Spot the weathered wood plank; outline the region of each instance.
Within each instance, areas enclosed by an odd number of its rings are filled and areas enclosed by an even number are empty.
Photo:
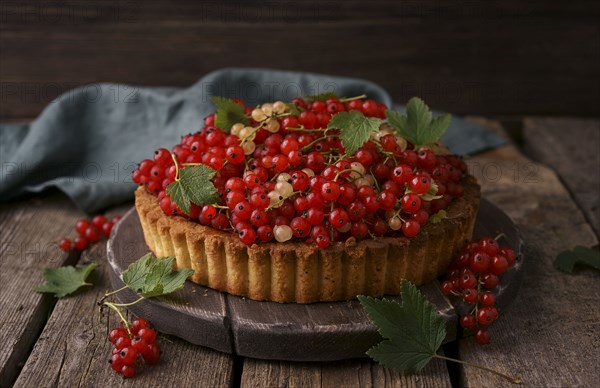
[[[295,304],[281,304],[266,302],[257,302],[237,297],[228,296],[228,300],[236,353],[243,356],[278,360],[307,361],[330,361],[364,357],[367,350],[380,341],[381,337],[369,319],[365,311],[357,300],[340,302],[311,304],[307,305]],[[438,282],[419,287],[446,322],[447,336],[445,342],[456,339],[457,323],[458,318],[448,299],[441,293]],[[399,301],[400,297],[388,296],[387,299]]]
[[[221,2],[187,2],[176,6],[166,1],[147,2],[142,5],[135,2],[108,1],[83,5],[79,2],[50,2],[40,6],[11,2],[4,7],[0,45],[7,54],[0,57],[2,100],[0,114],[3,118],[34,116],[59,94],[76,86],[106,81],[142,85],[187,87],[208,72],[237,64],[252,67],[276,67],[289,70],[310,71],[366,78],[384,85],[396,100],[402,102],[414,95],[422,96],[431,106],[457,113],[502,114],[557,114],[598,115],[598,90],[592,86],[598,79],[599,58],[596,54],[599,41],[597,25],[598,2],[588,1],[576,5],[557,2],[532,4],[516,1],[486,2],[485,7],[474,2],[459,8],[433,0],[426,2],[346,1],[341,8],[333,2],[237,2],[225,5]],[[116,99],[127,99],[131,90],[115,90]],[[256,50],[271,36],[268,48],[256,55]],[[90,88],[90,99],[96,98],[95,89]]]
[[[142,366],[136,379],[125,380],[112,370],[107,362],[110,357],[112,346],[107,338],[108,334],[106,320],[100,318],[96,303],[110,287],[106,257],[106,247],[101,243],[82,255],[81,264],[93,261],[99,264],[91,278],[94,287],[73,297],[62,299],[56,305],[49,320],[16,382],[14,387],[51,386],[63,386],[67,387],[84,386],[134,386],[161,387],[167,383],[171,386],[231,386],[233,379],[233,358],[225,354],[190,344],[174,337],[159,336],[158,341],[163,351],[161,360],[156,366]],[[111,311],[110,326],[115,326],[119,319]]]
[[[44,267],[58,267],[69,261],[73,262],[77,259],[75,254],[69,256],[58,249],[57,242],[65,235],[71,233],[76,219],[83,215],[64,195],[54,194],[49,196],[31,198],[0,205],[0,344],[0,386],[7,387],[13,382],[40,332],[54,303],[52,296],[35,293],[31,288],[43,282],[42,273]]]
[[[280,361],[269,361],[246,358],[244,362],[243,372],[241,378],[241,387],[245,388],[270,386],[271,387],[321,387],[325,388],[352,387],[442,387],[451,387],[450,381],[445,363],[439,360],[434,360],[418,375],[403,375],[384,368],[369,360],[352,360],[324,363],[296,363]]]
[[[478,176],[485,197],[495,203],[510,215],[520,228],[526,247],[526,258],[523,285],[517,298],[507,311],[501,311],[501,318],[491,327],[492,343],[483,347],[475,344],[470,337],[460,341],[459,350],[461,359],[487,366],[508,374],[520,376],[528,386],[595,386],[600,379],[598,351],[600,340],[600,312],[597,308],[600,274],[585,270],[573,275],[566,275],[554,269],[552,263],[558,252],[576,245],[592,246],[598,242],[591,228],[553,171],[520,155],[512,145],[470,159],[469,164]],[[462,370],[466,387],[493,386],[506,386],[506,381],[488,373],[467,367]]]
[[[547,165],[556,171],[598,236],[600,235],[600,120],[563,118],[525,118],[523,132],[524,144],[524,152],[537,161]]]

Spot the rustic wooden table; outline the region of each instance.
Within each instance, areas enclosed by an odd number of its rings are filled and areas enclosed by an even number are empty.
[[[148,368],[133,380],[124,380],[111,370],[107,363],[110,352],[105,323],[99,319],[96,302],[109,287],[105,244],[99,244],[80,256],[62,254],[55,245],[58,240],[71,232],[75,221],[84,215],[61,193],[48,193],[4,204],[0,208],[0,387],[75,386],[325,386],[505,386],[506,382],[493,375],[472,368],[433,362],[419,375],[405,376],[389,371],[366,359],[327,363],[296,363],[235,357],[166,336],[160,340],[164,355],[158,367]],[[518,297],[492,328],[493,342],[485,347],[474,345],[471,339],[460,340],[444,348],[445,353],[521,377],[527,386],[595,386],[600,380],[600,310],[597,303],[600,292],[600,273],[582,269],[570,276],[553,269],[552,262],[559,252],[577,245],[596,246],[598,242],[599,222],[600,121],[593,120],[528,118],[523,121],[522,142],[519,147],[512,144],[468,158],[469,166],[481,183],[484,196],[505,211],[519,227],[526,245],[526,264],[524,281]],[[92,280],[96,287],[61,300],[33,292],[32,287],[41,283],[43,268],[92,261],[99,263]],[[502,133],[499,122],[472,118]],[[112,209],[109,213],[123,213],[128,205]]]

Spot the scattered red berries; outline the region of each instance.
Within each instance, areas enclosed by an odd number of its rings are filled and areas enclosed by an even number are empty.
[[[499,277],[509,268],[514,265],[516,258],[515,252],[509,248],[500,248],[495,238],[486,237],[466,244],[459,255],[454,260],[447,271],[446,280],[441,283],[442,292],[447,295],[452,295],[460,298],[465,302],[473,307],[469,313],[461,316],[459,323],[463,328],[473,332],[475,341],[479,344],[489,344],[491,336],[487,327],[498,319],[499,313],[495,306],[497,297],[493,291],[499,283]]]
[[[83,219],[78,220],[75,226],[75,231],[77,232],[78,236],[73,240],[66,238],[62,239],[59,244],[59,248],[64,251],[67,252],[74,248],[79,251],[85,250],[89,245],[99,241],[103,238],[108,238],[109,237],[113,227],[121,218],[121,216],[116,216],[111,220],[107,219],[104,215],[96,215],[91,220]]]
[[[324,249],[337,242],[387,236],[415,238],[431,217],[446,207],[464,192],[460,182],[466,171],[465,163],[455,155],[437,155],[427,148],[414,149],[414,145],[382,127],[382,132],[375,134],[354,155],[346,155],[338,130],[326,128],[333,114],[346,111],[359,111],[368,117],[385,118],[386,106],[373,100],[360,98],[342,99],[332,97],[324,101],[308,102],[301,98],[293,99],[294,110],[281,101],[264,104],[258,108],[244,107],[249,125],[238,123],[229,128],[215,128],[215,114],[209,115],[200,131],[185,136],[170,152],[163,148],[156,151],[153,158],[142,160],[133,174],[133,180],[156,196],[161,209],[167,214],[186,217],[206,226],[235,233],[245,245],[274,241],[281,242],[292,240],[315,244]],[[220,198],[218,203],[195,205],[187,215],[174,203],[166,192],[166,187],[177,179],[177,172],[188,164],[205,164],[218,172],[212,180]],[[106,235],[106,231],[95,218],[90,223]],[[504,263],[496,260],[493,273],[502,271]],[[497,253],[489,251],[490,258]]]
[[[140,359],[144,360],[148,365],[156,364],[160,359],[160,348],[156,342],[157,335],[155,330],[151,328],[149,322],[141,317],[133,321],[128,330],[124,327],[120,326],[111,330],[108,336],[110,342],[115,346],[109,361],[112,369],[119,373],[125,378],[133,378],[137,373],[135,364],[141,362]]]

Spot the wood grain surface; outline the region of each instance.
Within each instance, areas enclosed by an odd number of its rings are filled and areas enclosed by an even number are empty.
[[[526,261],[523,284],[518,296],[509,309],[500,311],[501,317],[491,328],[492,344],[483,347],[475,344],[471,337],[459,341],[460,358],[499,370],[510,375],[519,375],[527,386],[595,386],[600,379],[598,347],[600,343],[600,311],[597,307],[600,273],[589,270],[578,271],[575,275],[568,275],[554,269],[552,263],[559,252],[577,245],[592,246],[598,243],[596,236],[556,174],[551,170],[520,155],[511,145],[470,159],[469,164],[478,176],[483,195],[509,214],[517,224],[526,243]],[[468,387],[491,386],[506,386],[506,380],[467,366],[463,371],[463,383]],[[499,125],[488,121],[487,125]]]
[[[233,358],[223,353],[193,345],[174,337],[159,335],[157,340],[163,351],[161,359],[154,367],[142,366],[138,371],[139,375],[134,379],[125,380],[111,369],[108,363],[111,354],[112,346],[108,340],[109,329],[118,325],[118,317],[111,311],[101,318],[97,303],[107,290],[111,289],[108,274],[105,244],[98,244],[83,254],[80,264],[95,262],[99,264],[90,277],[94,287],[79,293],[75,296],[62,299],[58,302],[15,384],[15,387],[55,386],[66,387],[102,387],[125,386],[164,387],[166,382],[172,387],[207,386],[229,386],[233,380]]]
[[[268,361],[245,358],[240,386],[244,388],[263,387],[319,387],[328,388],[353,387],[452,387],[445,363],[439,360],[433,360],[419,375],[403,375],[384,368],[370,360],[350,360],[325,363],[296,363],[280,361]]]
[[[489,115],[535,114],[597,116],[600,78],[599,33],[597,22],[600,12],[599,2],[590,0],[566,3],[561,1],[525,2],[516,0],[479,2],[469,1],[451,5],[441,1],[369,1],[347,0],[341,4],[331,1],[276,2],[238,1],[227,2],[185,1],[174,3],[164,0],[148,1],[29,1],[3,1],[0,28],[0,46],[4,55],[0,56],[0,115],[3,119],[35,116],[57,96],[77,86],[100,82],[124,83],[139,86],[189,86],[210,71],[226,67],[263,67],[318,72],[370,79],[386,87],[396,102],[404,102],[414,95],[421,96],[432,106],[459,114],[473,113]],[[124,100],[132,89],[115,89],[115,98]],[[95,89],[90,87],[90,98],[94,98]]]
[[[42,272],[45,267],[58,267],[68,262],[72,263],[77,260],[76,254],[69,256],[58,249],[57,242],[71,231],[77,217],[82,215],[66,197],[55,193],[42,199],[35,197],[0,205],[0,342],[2,346],[0,353],[0,387],[8,387],[18,374],[27,356],[37,339],[55,302],[53,297],[36,293],[31,289],[35,286],[43,283]]]
[[[583,212],[586,219],[595,231],[596,235],[600,236],[600,167],[600,120],[588,119],[558,118],[539,118],[531,117],[525,119],[523,125],[524,153],[555,170],[577,204]]]

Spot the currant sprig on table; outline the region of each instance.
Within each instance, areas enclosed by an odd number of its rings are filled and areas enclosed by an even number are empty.
[[[459,298],[470,306],[470,311],[460,317],[460,326],[474,333],[474,340],[480,345],[489,344],[491,337],[488,327],[497,320],[499,315],[496,306],[496,296],[494,292],[500,281],[500,277],[516,263],[517,255],[511,248],[499,246],[498,238],[490,237],[486,237],[467,243],[460,253],[452,263],[447,271],[446,279],[441,286],[443,292],[447,295]]]
[[[289,103],[278,101],[248,108],[238,99],[212,98],[218,111],[205,119],[201,130],[183,137],[181,142],[170,150],[163,148],[156,151],[153,159],[144,159],[133,173],[133,180],[157,196],[160,207],[166,214],[183,216],[216,229],[236,232],[245,245],[266,242],[304,241],[326,248],[335,242],[392,236],[415,237],[428,222],[438,222],[444,218],[446,207],[463,193],[461,182],[466,170],[465,163],[458,157],[450,154],[437,142],[451,121],[448,115],[434,117],[427,106],[418,98],[410,99],[405,115],[388,110],[386,106],[363,96],[343,98],[327,94],[294,99]]]
[[[131,264],[122,274],[122,279],[125,285],[123,288],[105,294],[98,304],[102,309],[109,309],[115,312],[119,317],[120,322],[119,326],[111,330],[108,336],[110,341],[114,346],[110,360],[111,368],[124,377],[129,378],[133,377],[137,374],[136,364],[139,368],[142,359],[146,364],[156,364],[160,359],[161,351],[160,347],[156,342],[157,334],[148,321],[139,317],[129,323],[123,309],[134,305],[145,299],[169,294],[183,288],[186,279],[193,274],[193,270],[189,269],[172,270],[175,258],[155,258],[151,254],[147,254]],[[139,294],[139,298],[129,303],[118,303],[113,300],[114,296],[128,288]]]
[[[64,251],[67,252],[74,248],[78,251],[83,251],[91,245],[99,241],[103,238],[108,239],[113,228],[120,220],[122,216],[114,216],[111,220],[101,214],[99,214],[90,219],[86,219],[86,218],[78,220],[74,228],[78,236],[73,239],[67,238],[63,238],[59,243],[59,248]]]

